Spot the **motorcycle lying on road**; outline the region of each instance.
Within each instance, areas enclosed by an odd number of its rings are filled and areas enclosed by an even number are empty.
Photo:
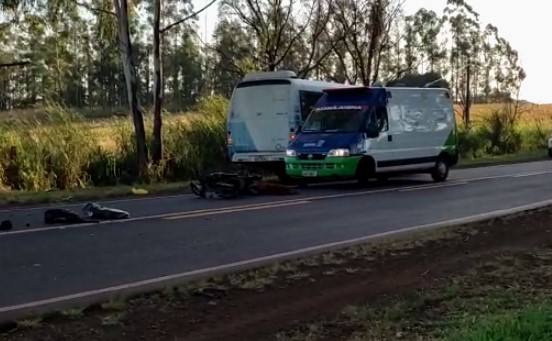
[[[212,199],[230,199],[235,198],[241,195],[254,194],[258,194],[253,185],[257,182],[262,180],[262,176],[254,174],[245,174],[221,172],[214,172],[190,183],[190,190],[196,195],[203,198]]]

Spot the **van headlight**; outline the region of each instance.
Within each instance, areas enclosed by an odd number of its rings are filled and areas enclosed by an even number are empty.
[[[287,149],[286,152],[286,156],[289,157],[293,157],[297,155],[295,150],[289,149]]]
[[[348,149],[333,149],[328,152],[328,156],[341,157],[351,156],[350,155],[350,150]]]

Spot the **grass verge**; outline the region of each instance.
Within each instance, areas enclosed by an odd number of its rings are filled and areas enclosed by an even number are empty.
[[[475,159],[469,158],[464,158],[459,161],[457,168],[466,168],[483,167],[497,165],[501,165],[512,164],[536,161],[541,161],[549,159],[548,157],[548,153],[546,149],[540,149],[532,151],[526,151],[513,154],[509,154],[493,156],[483,156]]]
[[[421,233],[377,244],[368,244],[183,285],[132,298],[115,300],[87,308],[73,307],[65,312],[38,317],[32,317],[7,325],[3,339],[11,341],[34,340],[69,340],[83,337],[89,340],[133,340],[137,339],[220,340],[323,341],[398,340],[545,340],[551,331],[552,283],[552,230],[549,222],[552,217],[552,210],[546,209],[469,226]]]
[[[317,321],[299,328],[278,333],[276,339],[280,341],[308,340],[327,341],[332,340],[344,330],[348,330],[347,337],[338,340],[356,341],[365,340],[399,340],[486,341],[501,341],[552,340],[552,287],[548,282],[552,277],[552,269],[549,264],[552,259],[551,248],[538,248],[521,252],[506,252],[478,264],[465,275],[456,276],[433,288],[423,288],[407,294],[386,298],[364,305],[349,305],[333,320]]]
[[[75,202],[91,200],[114,199],[120,199],[133,197],[159,195],[178,194],[189,192],[189,182],[176,182],[172,183],[159,183],[150,185],[138,186],[127,186],[123,185],[110,187],[95,187],[77,190],[56,190],[44,192],[20,191],[0,191],[0,206],[19,206],[39,204],[56,203]],[[141,192],[145,189],[146,193]]]

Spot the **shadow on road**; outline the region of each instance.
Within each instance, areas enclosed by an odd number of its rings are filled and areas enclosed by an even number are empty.
[[[429,184],[433,182],[430,180],[425,180],[421,178],[411,178],[396,178],[390,179],[384,182],[372,181],[368,185],[364,186],[360,186],[357,182],[353,181],[327,182],[309,183],[307,187],[299,189],[320,190],[324,189],[327,190],[368,190],[372,189],[376,190],[388,188],[395,188]]]

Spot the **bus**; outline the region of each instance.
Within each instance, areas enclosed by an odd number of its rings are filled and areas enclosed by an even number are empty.
[[[276,71],[274,72],[256,72],[247,74],[234,88],[227,117],[227,151],[230,162],[258,166],[275,172],[281,179],[286,178],[285,165],[285,159],[288,143],[293,140],[298,129],[309,114],[311,108],[322,95],[324,89],[351,87],[351,85],[329,82],[299,79],[293,71]]]

